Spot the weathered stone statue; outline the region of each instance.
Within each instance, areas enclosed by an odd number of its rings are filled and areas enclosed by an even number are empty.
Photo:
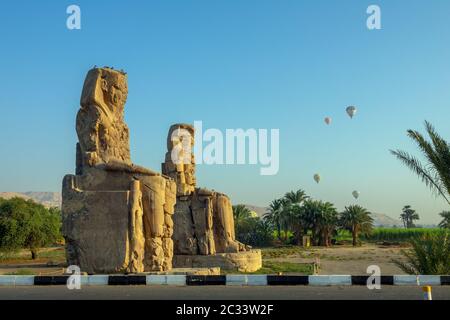
[[[176,180],[177,188],[177,201],[175,206],[174,223],[174,266],[179,267],[207,267],[216,266],[226,269],[236,269],[242,271],[254,271],[261,268],[261,254],[259,250],[250,250],[251,248],[235,240],[234,222],[232,206],[229,198],[224,194],[196,187],[195,168],[195,160],[192,150],[194,143],[194,127],[188,124],[174,124],[169,130],[167,141],[168,150],[165,157],[165,161],[162,165],[162,173]]]
[[[64,177],[62,206],[63,224],[63,233],[66,240],[66,254],[69,265],[79,265],[81,270],[90,273],[124,273],[150,271],[166,271],[172,269],[173,244],[172,240],[174,207],[176,200],[176,185],[174,180],[152,171],[132,164],[130,157],[129,142],[129,131],[123,117],[128,91],[126,74],[109,68],[94,68],[87,73],[81,98],[81,106],[77,116],[76,127],[79,141],[76,151],[76,175],[68,175]]]

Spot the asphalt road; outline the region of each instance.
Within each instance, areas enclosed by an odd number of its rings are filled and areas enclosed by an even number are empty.
[[[94,300],[101,299],[124,300],[130,299],[139,300],[242,300],[332,300],[421,300],[423,297],[421,288],[416,286],[383,286],[381,290],[368,290],[365,286],[333,287],[286,286],[239,287],[221,286],[185,286],[181,287],[173,286],[85,286],[78,290],[69,290],[64,286],[31,286],[27,287],[0,287],[0,300],[20,300],[24,299],[49,300],[75,300],[79,299]],[[450,300],[450,286],[437,286],[432,289],[433,300]]]

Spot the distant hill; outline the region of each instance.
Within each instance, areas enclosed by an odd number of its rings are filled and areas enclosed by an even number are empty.
[[[243,205],[251,211],[255,212],[260,218],[264,216],[264,214],[267,212],[267,208],[266,207],[262,207],[250,205],[245,204]]]
[[[394,227],[392,226],[402,227],[403,225],[403,223],[399,220],[392,218],[389,216],[384,214],[376,213],[372,213],[371,215],[374,220],[374,224],[375,226]]]
[[[392,218],[387,215],[379,213],[372,213],[372,217],[374,220],[374,226],[378,226],[391,227],[396,226],[400,227],[403,226],[402,222],[399,220]],[[268,211],[268,207],[262,207],[251,205],[243,204],[250,210],[256,212],[259,217],[263,217],[264,214]]]
[[[43,205],[47,207],[60,207],[62,199],[61,193],[53,192],[22,192],[24,193],[18,192],[0,192],[0,198],[9,199],[16,197],[19,197],[28,200],[32,200]]]

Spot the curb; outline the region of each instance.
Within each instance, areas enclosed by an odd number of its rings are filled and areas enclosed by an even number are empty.
[[[219,285],[234,286],[294,286],[298,285],[323,286],[339,286],[366,285],[369,275],[320,275],[302,276],[288,275],[284,276],[272,275],[229,275],[212,275],[208,276],[188,275],[98,275],[80,276],[81,285],[109,285],[114,286],[137,285],[207,286],[215,286]],[[394,275],[390,276],[380,276],[381,285],[416,286],[429,285],[433,286],[444,285],[450,285],[450,275],[421,275],[417,276],[411,275]],[[30,286],[34,285],[39,286],[66,285],[70,276],[66,275],[58,276],[26,276],[0,275],[0,286]]]

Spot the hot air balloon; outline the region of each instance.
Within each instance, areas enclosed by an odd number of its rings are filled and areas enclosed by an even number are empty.
[[[327,116],[324,120],[327,125],[330,125],[332,121],[332,118],[328,117]]]
[[[353,118],[353,117],[356,113],[357,112],[357,108],[353,106],[350,106],[346,108],[346,110],[347,114],[351,117],[349,118]]]
[[[321,178],[319,174],[314,174],[314,180],[317,182],[315,183],[319,183]]]
[[[355,191],[352,192],[353,197],[356,199],[358,199],[358,198],[360,194],[359,192],[355,190]]]

